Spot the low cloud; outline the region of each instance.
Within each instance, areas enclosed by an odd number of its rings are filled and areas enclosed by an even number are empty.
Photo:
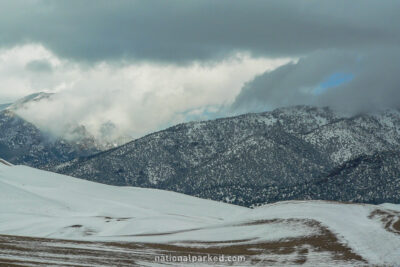
[[[28,62],[26,65],[26,69],[33,72],[39,72],[37,73],[44,72],[51,72],[52,70],[52,66],[50,62],[46,60],[35,60]]]
[[[91,66],[87,66],[60,59],[42,46],[28,45],[1,51],[0,58],[4,59],[0,66],[5,73],[0,72],[0,78],[7,78],[7,87],[0,86],[0,99],[6,99],[18,93],[20,97],[40,91],[56,93],[49,98],[31,104],[18,111],[19,115],[46,131],[58,136],[70,134],[66,137],[73,138],[72,130],[78,125],[84,126],[89,133],[100,139],[105,137],[114,139],[120,136],[138,137],[174,124],[197,118],[202,118],[205,113],[213,113],[221,107],[231,104],[245,82],[264,71],[274,69],[290,61],[290,59],[279,59],[253,58],[246,54],[238,54],[217,62],[207,63],[194,63],[184,66],[172,64],[142,63],[121,64],[117,65],[104,62]],[[45,61],[52,65],[52,72],[44,72],[40,76],[25,67],[33,62]],[[37,57],[26,57],[27,52],[36,51]],[[13,71],[6,67],[8,63],[14,64]],[[6,88],[19,88],[16,92]]]
[[[49,71],[51,65],[51,70],[56,69],[63,64],[65,64],[65,61],[61,61],[50,52],[41,45],[24,45],[22,46],[17,46],[7,49],[0,49],[0,103],[12,102],[21,97],[40,91],[57,91],[56,87],[61,85],[59,82],[62,75],[65,81],[69,74]]]

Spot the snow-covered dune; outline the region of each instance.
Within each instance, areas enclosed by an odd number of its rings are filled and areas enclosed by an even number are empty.
[[[11,166],[0,164],[0,259],[15,259],[17,254],[27,249],[13,250],[5,245],[10,243],[7,236],[15,236],[19,244],[24,243],[18,238],[27,237],[71,240],[66,242],[86,241],[89,247],[98,242],[113,241],[107,244],[143,244],[141,249],[156,248],[164,252],[218,253],[225,254],[233,253],[247,255],[249,264],[269,262],[268,266],[286,263],[290,265],[303,264],[311,266],[330,265],[352,266],[376,264],[394,266],[400,262],[400,205],[386,204],[380,206],[316,201],[290,201],[267,205],[255,209],[251,209],[197,198],[172,192],[150,189],[109,186],[21,166]],[[33,239],[24,242],[44,242]],[[97,250],[104,249],[104,243]],[[34,255],[34,250],[28,255]]]
[[[182,194],[160,190],[110,186],[38,170],[23,166],[0,166],[0,233],[5,233],[43,237],[71,238],[75,237],[88,239],[162,232],[168,232],[201,227],[221,222],[246,211],[246,208],[226,204],[187,196]]]

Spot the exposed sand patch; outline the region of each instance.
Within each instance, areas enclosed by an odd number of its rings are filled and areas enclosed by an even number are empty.
[[[381,221],[385,229],[386,230],[393,233],[400,235],[400,212],[391,210],[386,210],[376,209],[367,217],[371,219],[377,219]]]

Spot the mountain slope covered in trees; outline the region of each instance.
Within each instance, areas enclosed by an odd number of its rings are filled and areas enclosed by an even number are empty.
[[[297,106],[256,114],[247,114],[236,117],[182,124],[146,136],[114,149],[59,165],[51,170],[69,175],[112,185],[126,185],[170,190],[187,194],[246,206],[250,206],[290,199],[325,199],[373,203],[392,202],[400,203],[399,185],[400,181],[399,157],[400,145],[400,112],[396,110],[388,110],[373,114],[366,114],[350,117],[340,116],[329,109],[304,106]]]

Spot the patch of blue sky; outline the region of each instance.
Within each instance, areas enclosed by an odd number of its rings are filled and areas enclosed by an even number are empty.
[[[332,88],[338,87],[353,80],[355,76],[351,73],[340,72],[336,72],[331,75],[314,89],[313,94],[318,95],[322,94],[323,93],[329,89]]]

